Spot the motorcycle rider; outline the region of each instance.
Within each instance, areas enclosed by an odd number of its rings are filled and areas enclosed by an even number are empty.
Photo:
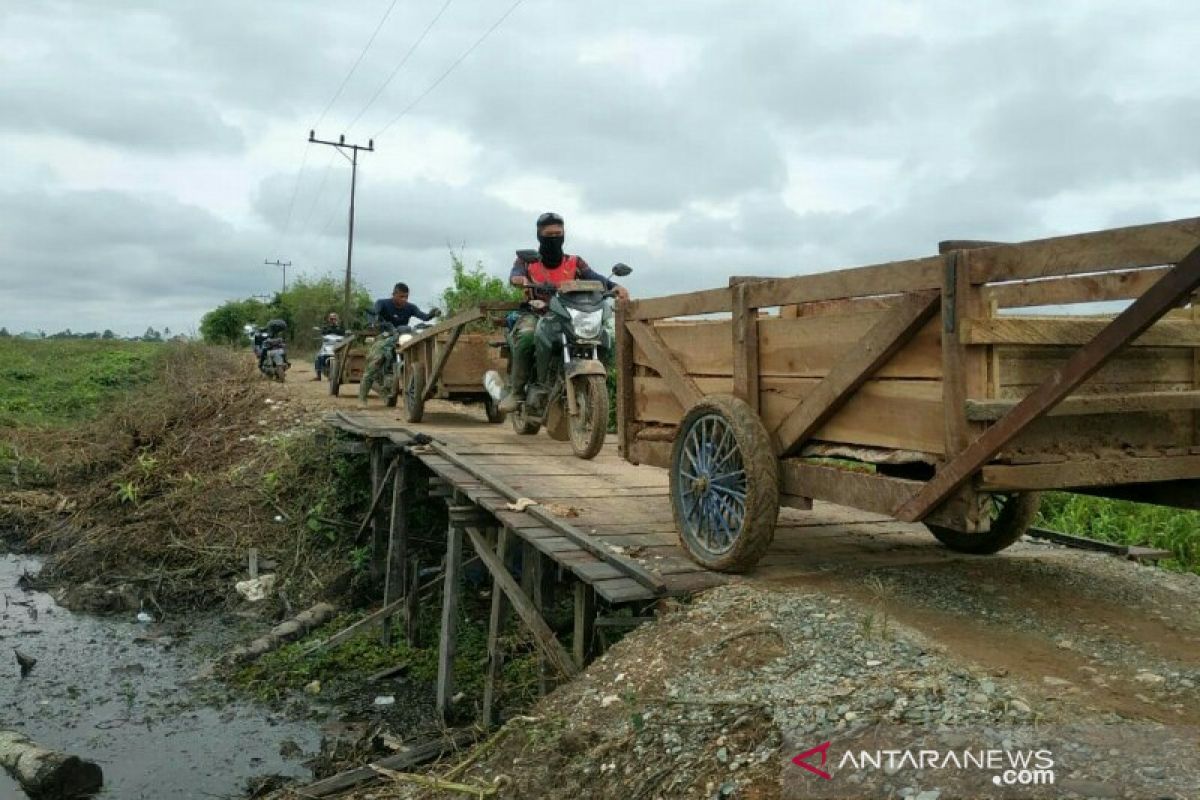
[[[287,324],[284,320],[276,318],[271,320],[266,324],[261,341],[258,342],[257,346],[259,358],[259,369],[263,369],[268,352],[268,349],[265,345],[268,340],[283,337],[287,329]],[[287,359],[285,350],[285,363],[290,364]]]
[[[420,310],[416,305],[409,302],[409,287],[404,282],[397,282],[393,288],[391,298],[378,298],[368,315],[368,325],[379,328],[380,334],[367,354],[365,368],[359,387],[359,405],[365,407],[371,387],[384,371],[387,359],[393,357],[399,328],[407,327],[414,316],[425,322],[440,316],[441,311],[435,307],[427,313]]]
[[[339,316],[336,312],[330,311],[327,316],[324,323],[321,327],[320,332],[321,336],[333,335],[344,336],[346,332],[344,326],[341,325]],[[329,357],[323,354],[319,348],[314,364],[315,374],[313,380],[319,381],[324,372]]]
[[[549,293],[531,288],[527,284],[551,284],[556,286],[571,280],[599,281],[609,290],[615,290],[622,301],[629,298],[627,289],[591,269],[584,259],[564,252],[565,228],[563,218],[555,212],[545,212],[536,219],[536,232],[539,245],[537,260],[528,261],[518,255],[510,273],[510,284],[524,288],[526,301],[512,329],[512,361],[509,392],[500,403],[499,411],[514,412],[524,400],[532,368],[536,366],[535,381],[540,384],[545,383],[549,375],[550,361],[561,334],[557,320],[543,309],[533,309],[527,301],[536,299],[549,302]]]

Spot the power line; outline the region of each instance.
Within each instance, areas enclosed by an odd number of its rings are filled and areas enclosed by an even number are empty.
[[[394,8],[399,0],[392,0],[373,32],[349,71],[341,82],[333,96],[321,113],[313,128],[318,128],[333,105],[341,95],[348,82],[359,66]]]
[[[315,193],[304,222],[301,226],[301,230],[307,230],[313,215],[322,195],[322,191],[327,181],[334,162],[337,155],[337,151],[333,151],[330,155]]]
[[[290,224],[293,214],[295,204],[302,176],[306,167],[308,157],[311,147],[311,143],[306,142],[301,165],[296,174],[289,202],[285,223],[278,238],[276,250],[278,245],[290,230]]]
[[[414,108],[440,84],[516,10],[523,0],[516,0],[508,10],[450,65],[445,72],[426,88],[423,92],[382,128],[371,138],[378,138]]]
[[[454,0],[447,0],[427,25],[383,83],[379,87],[347,127],[347,132],[357,123],[378,98],[405,65],[449,7]]]

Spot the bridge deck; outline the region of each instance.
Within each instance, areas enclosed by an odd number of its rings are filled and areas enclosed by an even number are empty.
[[[731,581],[736,577],[710,571],[693,562],[679,546],[669,505],[667,471],[649,466],[633,466],[618,457],[612,436],[599,456],[589,462],[574,457],[568,443],[555,442],[546,436],[517,436],[508,425],[488,425],[466,410],[449,412],[430,409],[420,425],[400,421],[393,410],[341,411],[326,418],[331,425],[361,437],[388,439],[401,445],[417,434],[428,435],[480,470],[492,475],[607,547],[663,578],[668,596],[685,594]],[[893,561],[896,549],[911,549],[920,561],[945,558],[922,529],[866,512],[819,503],[809,512],[783,510],[773,546],[754,574],[764,577],[780,577],[810,571],[820,563],[848,556],[870,562],[872,553]],[[418,452],[414,455],[436,474],[518,536],[592,586],[602,598],[615,603],[654,598],[652,590],[529,515],[507,509],[509,500],[463,469],[434,452]]]

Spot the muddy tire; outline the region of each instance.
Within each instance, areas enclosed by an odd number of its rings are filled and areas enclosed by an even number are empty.
[[[484,408],[487,421],[493,424],[499,424],[504,422],[506,417],[505,412],[499,410],[499,403],[489,395],[484,398]]]
[[[389,381],[388,390],[385,396],[385,405],[390,408],[396,407],[402,388],[400,384],[400,378],[394,375]]]
[[[969,533],[929,523],[925,523],[930,532],[946,547],[957,552],[982,555],[994,554],[1015,543],[1026,531],[1036,518],[1040,503],[1040,492],[1028,492],[1010,495],[993,495],[995,514],[989,531],[985,533]]]
[[[672,510],[681,543],[695,561],[709,569],[727,572],[745,572],[753,567],[771,545],[779,510],[779,468],[770,437],[758,415],[743,401],[730,395],[710,395],[692,407],[680,423],[674,442],[669,473]]]
[[[609,402],[605,375],[588,375],[582,381],[577,378],[575,382],[577,406],[580,412],[575,416],[568,418],[568,429],[573,451],[577,457],[585,460],[594,458],[602,449],[607,431],[609,411]]]
[[[516,411],[512,412],[509,416],[514,431],[519,435],[536,435],[540,429],[540,424],[526,419],[523,406]]]
[[[328,383],[328,389],[331,396],[337,397],[340,392],[340,365],[336,357],[332,357],[327,363]]]
[[[420,365],[414,365],[406,370],[408,374],[404,389],[406,418],[409,423],[420,423],[423,417],[424,405],[425,379],[424,371]]]

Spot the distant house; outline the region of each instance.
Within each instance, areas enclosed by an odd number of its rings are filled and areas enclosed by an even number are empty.
[[[18,334],[18,338],[25,339],[35,340],[39,339],[44,338],[42,334],[32,331],[24,331]]]

